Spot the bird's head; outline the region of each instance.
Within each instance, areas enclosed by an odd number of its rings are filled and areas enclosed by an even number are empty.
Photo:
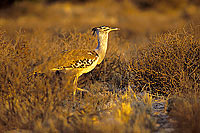
[[[92,29],[93,33],[94,36],[95,32],[98,33],[105,33],[103,34],[107,33],[106,34],[110,32],[110,31],[119,30],[119,28],[113,28],[106,26],[99,26],[101,27],[96,27]]]

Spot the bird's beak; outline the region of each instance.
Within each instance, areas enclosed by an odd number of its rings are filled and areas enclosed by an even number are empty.
[[[111,28],[111,31],[116,30],[121,30],[118,28]]]

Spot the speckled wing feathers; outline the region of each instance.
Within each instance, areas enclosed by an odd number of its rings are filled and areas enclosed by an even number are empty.
[[[49,65],[49,69],[54,70],[61,70],[73,68],[86,68],[91,65],[92,65],[93,62],[98,59],[98,55],[95,51],[91,50],[73,50],[69,51],[65,51],[57,57],[56,57],[52,60],[50,61],[48,67]]]

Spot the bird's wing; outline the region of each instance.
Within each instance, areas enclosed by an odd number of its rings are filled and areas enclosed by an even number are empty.
[[[56,56],[51,58],[45,66],[47,68],[50,70],[62,70],[78,68],[87,68],[87,67],[92,65],[94,61],[98,59],[99,56],[98,55],[94,50],[87,50],[81,49],[83,50],[76,50],[64,51],[60,54]]]

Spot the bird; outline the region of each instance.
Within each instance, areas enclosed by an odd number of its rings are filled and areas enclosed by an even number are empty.
[[[117,30],[119,30],[119,28],[112,28],[108,26],[99,26],[101,27],[96,27],[92,28],[93,35],[95,35],[96,32],[98,42],[96,48],[92,50],[82,49],[67,50],[63,51],[57,56],[49,61],[48,64],[49,68],[48,69],[52,71],[72,71],[75,73],[75,77],[73,83],[73,94],[75,97],[77,89],[79,91],[84,91],[88,92],[87,90],[80,88],[77,86],[78,79],[82,74],[87,73],[94,69],[96,66],[102,62],[106,54],[108,41],[108,36],[109,32]],[[34,73],[40,72],[41,67],[38,67],[36,71]]]

